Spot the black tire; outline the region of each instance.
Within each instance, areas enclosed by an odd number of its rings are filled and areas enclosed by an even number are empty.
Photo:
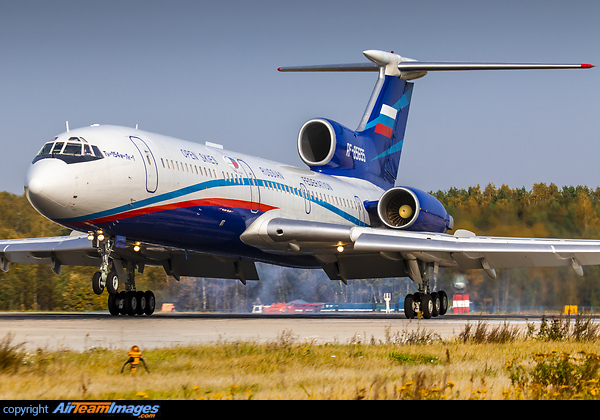
[[[405,297],[404,303],[404,307],[405,317],[408,319],[412,319],[415,317],[414,306],[414,300],[413,295],[410,294]]]
[[[127,314],[127,305],[126,292],[122,291],[115,295],[116,299],[117,307],[119,311],[119,313],[124,315]]]
[[[153,314],[155,310],[155,305],[156,305],[154,292],[150,291],[146,291],[145,294],[146,299],[146,303],[145,314],[149,316]]]
[[[118,316],[120,312],[117,303],[118,295],[109,294],[108,299],[108,309],[111,315],[116,316]]]
[[[449,304],[448,301],[448,297],[445,291],[439,291],[438,294],[440,298],[440,309],[439,314],[444,316],[447,312]]]
[[[102,294],[104,290],[104,286],[102,285],[101,278],[101,272],[98,271],[93,274],[92,281],[92,286],[94,293],[98,295]]]
[[[136,315],[144,315],[147,304],[145,293],[140,291],[138,291],[134,293],[136,293],[138,302],[136,313]]]
[[[129,316],[133,316],[136,315],[138,308],[138,303],[139,305],[137,293],[133,291],[129,291],[127,292],[126,293],[126,305],[125,305],[127,309],[126,312]]]
[[[438,293],[436,292],[431,293],[431,294],[433,305],[432,315],[433,317],[437,317],[439,315],[440,311],[440,298]]]
[[[106,283],[106,287],[107,291],[111,294],[115,294],[118,292],[119,282],[120,284],[119,279],[117,274],[116,271],[109,271]]]
[[[432,317],[433,309],[433,302],[432,298],[430,294],[423,294],[421,297],[420,308],[422,315],[424,319],[429,319]]]

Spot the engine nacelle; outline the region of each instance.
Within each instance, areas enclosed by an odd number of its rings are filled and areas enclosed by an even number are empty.
[[[298,137],[298,152],[303,162],[312,168],[334,168],[349,169],[354,167],[353,160],[353,156],[348,156],[347,149],[347,141],[351,139],[353,144],[357,144],[357,134],[353,131],[333,121],[319,118],[310,120],[304,124],[300,130]]]
[[[436,198],[429,194],[417,189],[404,187],[395,187],[385,192],[380,199],[377,208],[378,215],[382,222],[389,228],[443,233],[452,228],[454,223],[452,216],[448,215],[444,207]]]

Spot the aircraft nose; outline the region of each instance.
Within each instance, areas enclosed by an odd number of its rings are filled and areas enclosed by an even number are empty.
[[[50,219],[58,219],[69,215],[68,211],[72,205],[73,187],[73,178],[68,176],[68,165],[63,161],[56,159],[42,159],[32,164],[27,173],[25,181],[25,192],[28,199],[32,206],[39,212]]]

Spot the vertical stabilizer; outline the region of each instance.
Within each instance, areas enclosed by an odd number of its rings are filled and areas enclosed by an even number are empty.
[[[413,86],[411,81],[425,76],[428,72],[449,71],[569,69],[587,69],[595,67],[590,64],[493,63],[455,62],[427,62],[414,60],[392,53],[375,50],[369,50],[362,53],[371,61],[369,63],[284,67],[278,69],[283,72],[379,72],[379,77],[362,119],[356,131],[347,128],[334,121],[322,118],[310,120],[301,128],[298,138],[298,150],[301,158],[312,170],[332,175],[353,177],[364,179],[386,190],[391,188],[395,185],[403,144]]]
[[[393,188],[397,176],[408,116],[412,92],[414,84],[395,76],[385,75],[382,71],[378,82],[370,102],[372,109],[367,108],[357,134],[365,139],[367,162],[370,166],[369,171],[379,179],[369,179],[374,183],[385,189]]]
[[[397,68],[397,63],[401,60],[400,56],[388,53],[368,51],[364,54],[374,62],[365,67],[371,71],[378,71],[379,75],[374,89],[358,128],[354,131],[334,121],[322,118],[310,120],[301,127],[298,139],[298,148],[301,159],[313,170],[331,175],[352,177],[364,179],[386,190],[394,187],[398,170],[413,87],[413,83],[407,82]]]

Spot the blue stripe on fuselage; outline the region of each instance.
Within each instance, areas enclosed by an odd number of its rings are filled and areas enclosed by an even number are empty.
[[[124,213],[178,198],[201,191],[213,188],[221,187],[238,186],[242,185],[247,186],[251,185],[249,178],[242,178],[244,183],[240,184],[231,181],[222,179],[206,181],[169,192],[130,203],[107,210],[78,217],[55,220],[56,222],[65,225],[79,224]],[[269,180],[268,182],[276,186],[283,191],[290,191],[291,194],[309,201],[330,211],[357,226],[369,226],[354,216],[335,206],[320,199],[307,197],[303,196],[298,188],[291,187],[284,184]],[[266,183],[266,180],[258,179],[254,179],[256,186],[265,188],[269,188]]]

